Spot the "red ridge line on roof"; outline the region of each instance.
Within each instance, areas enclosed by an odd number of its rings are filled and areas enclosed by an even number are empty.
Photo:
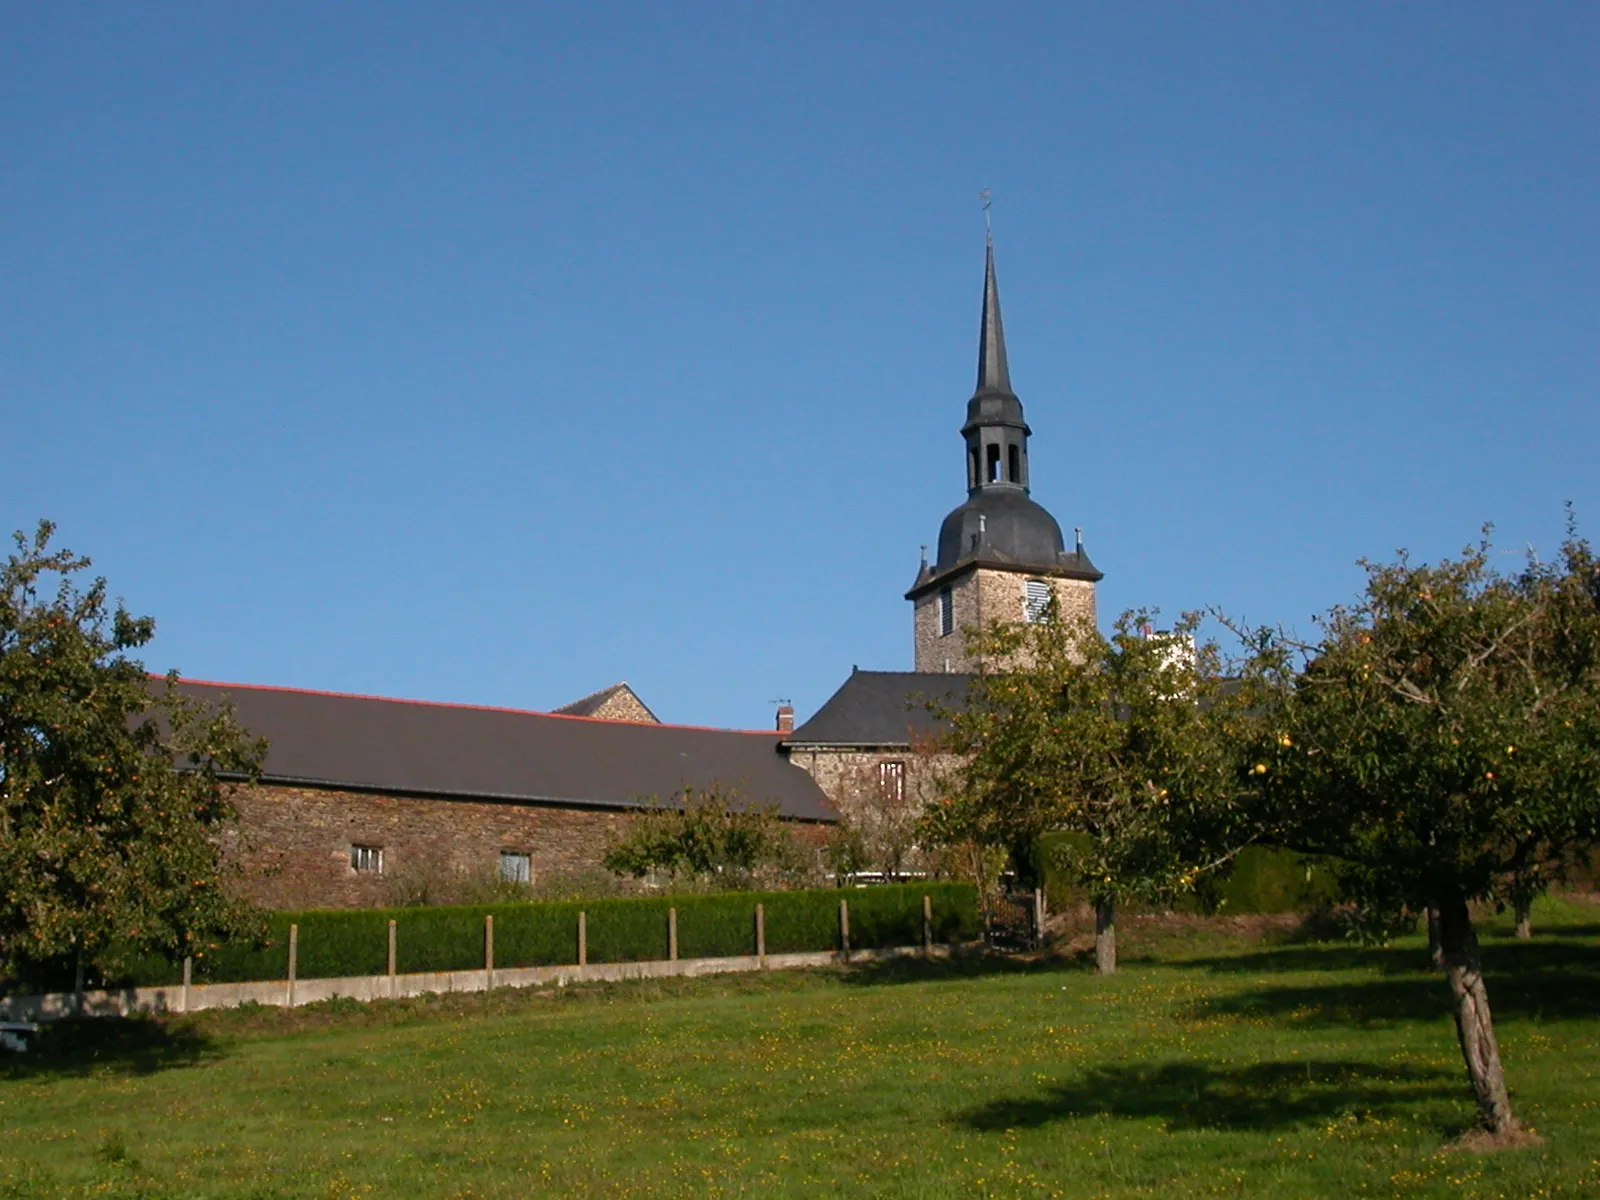
[[[201,686],[277,692],[362,700],[427,707],[457,709],[543,717],[556,720],[588,722],[609,725],[626,725],[652,729],[673,729],[708,732],[722,732],[756,736],[782,736],[775,731],[736,729],[660,722],[622,721],[603,718],[453,702],[442,702],[261,684],[250,684],[189,678],[179,675],[179,682]],[[147,671],[148,679],[165,680],[165,675]]]

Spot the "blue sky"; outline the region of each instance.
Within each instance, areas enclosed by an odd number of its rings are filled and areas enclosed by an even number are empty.
[[[973,384],[983,247],[978,189],[990,187],[1013,379],[1031,421],[1034,492],[1105,570],[1100,609],[1220,607],[1250,620],[1298,623],[1359,588],[1358,556],[1453,553],[1491,520],[1503,549],[1555,548],[1568,499],[1596,534],[1600,304],[1600,6],[1577,3],[1305,4],[804,5],[0,4],[0,511],[7,530],[48,517],[160,631],[146,662],[204,678],[546,709],[625,677],[666,720],[761,728],[780,696],[811,712],[852,667],[910,668],[910,586],[919,550],[965,493],[958,428]]]

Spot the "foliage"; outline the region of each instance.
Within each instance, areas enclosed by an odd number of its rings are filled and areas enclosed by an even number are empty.
[[[1233,804],[1235,772],[1230,737],[1236,736],[1243,713],[1220,677],[1215,644],[1193,645],[1197,617],[1187,615],[1170,634],[1148,634],[1146,613],[1124,613],[1107,639],[1088,621],[1063,621],[1052,604],[1041,622],[999,624],[969,633],[969,646],[982,664],[963,708],[944,711],[951,729],[944,746],[959,759],[948,799],[931,807],[923,825],[928,839],[946,845],[967,841],[1010,849],[1014,870],[1031,876],[1033,848],[1047,831],[1075,831],[1084,837],[1059,840],[1056,866],[1098,902],[1175,895],[1192,887],[1203,872],[1226,861],[1239,828]]]
[[[1428,908],[1438,913],[1443,960],[1452,986],[1463,1051],[1488,1124],[1499,1134],[1514,1130],[1499,1066],[1468,903],[1520,898],[1535,880],[1554,878],[1593,848],[1600,826],[1600,580],[1591,547],[1571,531],[1556,564],[1530,560],[1515,576],[1493,570],[1489,541],[1436,565],[1368,564],[1365,596],[1322,617],[1318,641],[1304,645],[1258,630],[1252,701],[1266,719],[1249,771],[1266,833],[1279,844],[1340,859],[1343,884],[1379,929],[1410,924]]]
[[[761,877],[804,869],[787,830],[774,808],[754,808],[743,804],[737,794],[714,786],[700,791],[688,786],[674,803],[657,805],[638,814],[629,824],[625,833],[612,838],[601,861],[608,870],[627,877],[737,889],[755,886]]]
[[[49,546],[53,525],[42,521],[32,539],[17,533],[15,551],[0,569],[0,949],[0,976],[13,976],[64,962],[110,974],[141,954],[176,955],[249,929],[251,917],[223,888],[219,836],[232,821],[231,788],[257,773],[265,744],[244,734],[227,711],[204,711],[177,692],[175,673],[157,687],[130,653],[152,639],[155,622],[108,603],[105,579],[78,584],[90,560]]]
[[[1594,556],[1586,542],[1570,538],[1557,565],[1531,561],[1514,577],[1491,570],[1488,541],[1436,566],[1365,563],[1369,585],[1360,603],[1333,609],[1321,620],[1321,639],[1309,646],[1258,634],[1256,687],[1271,734],[1255,747],[1253,772],[1274,840],[1312,853],[1334,855],[1345,861],[1344,885],[1367,906],[1414,915],[1447,899],[1505,901],[1529,877],[1559,878],[1592,848],[1600,828],[1600,617]]]
[[[935,882],[863,888],[693,894],[566,901],[355,910],[317,910],[271,913],[265,939],[221,945],[195,957],[194,979],[205,982],[248,982],[286,978],[289,927],[297,926],[297,975],[303,979],[382,974],[387,968],[388,921],[396,922],[397,970],[408,973],[482,969],[484,962],[485,917],[494,917],[495,963],[500,968],[574,964],[577,960],[577,915],[583,911],[589,962],[657,961],[668,957],[668,910],[677,908],[680,958],[739,956],[755,953],[755,907],[762,904],[768,953],[827,951],[839,948],[839,901],[849,901],[852,948],[921,944],[923,895],[931,898],[935,938],[943,942],[972,940],[980,931],[975,893],[964,884]],[[160,986],[182,978],[179,963],[151,957],[133,964],[116,982],[127,985]]]
[[[1247,915],[1305,913],[1334,905],[1340,897],[1334,864],[1275,847],[1252,845],[1244,847],[1224,865],[1198,879],[1192,895],[1164,898],[1151,905],[1134,905],[1135,910],[1157,908],[1211,915]],[[1056,833],[1042,837],[1039,854],[1051,910],[1090,902],[1089,893],[1054,865],[1070,855],[1062,854],[1062,842],[1086,841],[1084,834]]]

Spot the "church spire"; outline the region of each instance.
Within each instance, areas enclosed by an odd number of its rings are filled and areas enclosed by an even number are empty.
[[[967,419],[961,431],[967,445],[967,481],[969,492],[995,488],[1028,490],[1027,439],[1030,432],[1024,418],[1021,402],[1012,391],[999,300],[992,237],[986,237],[986,261],[976,390],[967,404]]]
[[[986,271],[980,336],[976,393],[1012,394],[1011,389],[995,269],[992,236],[986,239]]]

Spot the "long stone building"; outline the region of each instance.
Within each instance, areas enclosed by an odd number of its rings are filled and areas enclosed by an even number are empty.
[[[1069,551],[1057,520],[1030,496],[1029,429],[1010,380],[992,243],[986,253],[976,384],[961,429],[966,497],[942,522],[933,563],[923,557],[911,590],[914,671],[854,671],[816,714],[794,729],[792,710],[782,709],[774,732],[728,731],[663,724],[626,683],[612,686],[549,714],[229,684],[184,683],[189,696],[232,703],[243,726],[269,740],[263,778],[236,797],[241,818],[235,850],[251,897],[275,907],[370,905],[393,901],[397,882],[431,875],[532,881],[597,868],[608,840],[645,808],[714,786],[751,807],[772,808],[819,840],[843,817],[861,828],[906,828],[937,784],[938,707],[962,704],[972,668],[962,630],[991,622],[1040,620],[1052,595],[1065,615],[1094,617],[1097,571],[1079,536]]]
[[[242,726],[269,741],[262,779],[234,796],[240,815],[236,854],[247,895],[270,907],[371,906],[394,902],[396,887],[457,879],[532,882],[597,866],[608,839],[645,807],[672,802],[685,788],[726,790],[750,807],[771,808],[801,826],[826,827],[838,819],[812,776],[777,753],[779,735],[448,704],[439,704],[268,687],[186,682],[179,686],[191,699],[231,703]]]

